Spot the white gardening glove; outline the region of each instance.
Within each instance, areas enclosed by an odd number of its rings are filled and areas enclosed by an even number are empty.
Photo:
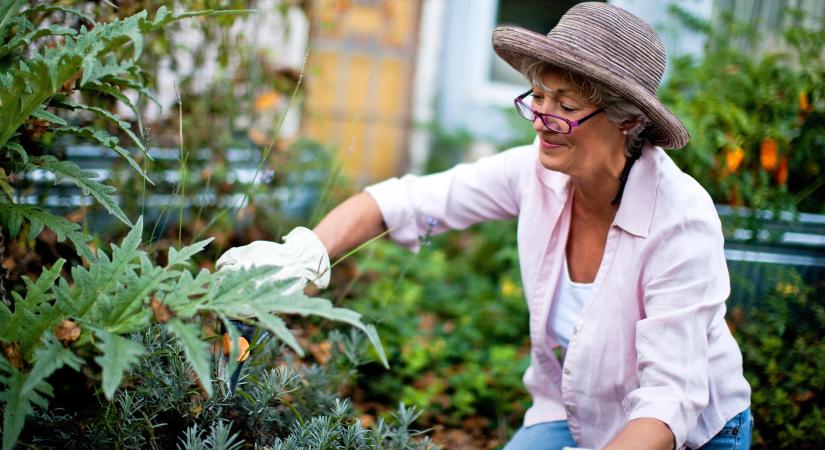
[[[283,237],[284,244],[268,241],[255,241],[247,245],[229,249],[216,261],[216,269],[221,270],[236,270],[264,266],[278,266],[283,268],[268,280],[298,279],[295,283],[287,288],[285,292],[290,293],[303,289],[311,282],[319,288],[323,289],[328,286],[330,279],[330,262],[326,249],[316,234],[307,228],[297,227]]]

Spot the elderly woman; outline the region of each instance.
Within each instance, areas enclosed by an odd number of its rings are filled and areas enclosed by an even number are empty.
[[[328,279],[328,255],[337,255],[389,229],[390,238],[416,252],[420,235],[465,227],[484,220],[518,219],[518,242],[522,277],[530,313],[531,363],[523,379],[533,401],[522,426],[505,449],[557,449],[567,446],[615,449],[743,449],[751,444],[750,388],[742,373],[742,355],[723,318],[729,286],[720,221],[706,190],[677,168],[662,148],[682,148],[690,139],[683,125],[657,98],[656,91],[665,67],[665,50],[653,29],[631,13],[603,3],[582,3],[570,9],[546,36],[512,26],[495,29],[492,42],[496,53],[525,76],[532,88],[514,100],[517,113],[533,123],[536,141],[438,174],[391,179],[375,185],[338,206],[311,231],[301,227],[288,235],[284,244],[259,242],[228,251],[218,263],[226,268],[291,262],[282,276],[297,276],[324,286]]]

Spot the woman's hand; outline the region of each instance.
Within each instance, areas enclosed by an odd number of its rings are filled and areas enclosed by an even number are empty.
[[[330,279],[330,261],[325,247],[314,231],[299,226],[283,237],[284,244],[268,241],[255,241],[247,245],[229,249],[216,261],[216,269],[221,270],[236,270],[264,266],[276,266],[282,269],[269,279],[277,280],[296,279],[295,283],[287,288],[285,292],[294,292],[304,288],[311,283],[322,289],[328,286]]]
[[[674,447],[674,436],[669,427],[663,422],[657,419],[651,418],[638,418],[640,419],[631,420],[622,430],[603,450],[672,450]]]

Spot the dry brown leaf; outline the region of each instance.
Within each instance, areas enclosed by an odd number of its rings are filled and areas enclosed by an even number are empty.
[[[319,364],[325,364],[331,357],[331,353],[332,345],[328,341],[324,341],[318,344],[314,343],[309,344],[309,349],[313,356]]]
[[[20,345],[18,342],[6,343],[0,342],[0,347],[2,347],[3,353],[6,358],[14,367],[19,369],[23,369],[26,365],[21,352]]]
[[[65,345],[67,345],[78,339],[81,333],[81,328],[76,322],[67,319],[62,321],[54,327],[54,333],[58,340]]]
[[[155,321],[161,323],[165,323],[175,316],[174,312],[166,305],[159,301],[157,298],[153,297],[150,302],[150,306],[152,311],[153,317]]]

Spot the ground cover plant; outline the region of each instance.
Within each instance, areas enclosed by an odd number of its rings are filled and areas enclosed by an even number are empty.
[[[97,22],[83,10],[13,0],[0,7],[0,63],[5,67],[0,82],[0,165],[2,252],[37,254],[40,242],[70,243],[68,255],[13,283],[4,275],[0,313],[0,403],[4,450],[20,444],[46,448],[87,447],[147,448],[237,448],[254,444],[285,448],[431,448],[430,443],[408,428],[418,413],[402,405],[392,420],[378,419],[371,428],[362,427],[349,403],[336,398],[340,383],[349,376],[369,344],[371,357],[387,365],[375,328],[362,322],[359,314],[289,289],[290,283],[266,281],[279,267],[265,267],[237,273],[190,269],[192,257],[207,247],[211,238],[180,248],[170,247],[162,254],[145,252],[143,218],[132,221],[115,199],[115,190],[41,143],[63,132],[107,147],[125,161],[144,182],[152,184],[151,176],[115,134],[82,123],[73,113],[84,111],[114,125],[144,159],[149,157],[142,133],[133,133],[131,124],[108,110],[77,99],[79,90],[110,97],[139,113],[125,92],[130,89],[147,95],[139,61],[146,33],[187,17],[243,13],[236,11],[205,11],[174,15],[161,6],[151,17],[144,11],[107,22]],[[95,245],[85,229],[50,210],[47,204],[21,201],[33,175],[73,183],[130,229],[119,244]],[[353,325],[362,334],[330,339],[349,365],[310,366],[293,358],[303,356],[303,347],[285,319],[286,315],[315,316]],[[251,353],[265,355],[250,367],[235,396],[226,389],[229,374]],[[256,340],[244,350],[238,322],[256,325],[278,339]],[[66,16],[79,17],[83,23],[74,28],[57,24]],[[4,259],[4,271],[11,271],[14,258]]]

